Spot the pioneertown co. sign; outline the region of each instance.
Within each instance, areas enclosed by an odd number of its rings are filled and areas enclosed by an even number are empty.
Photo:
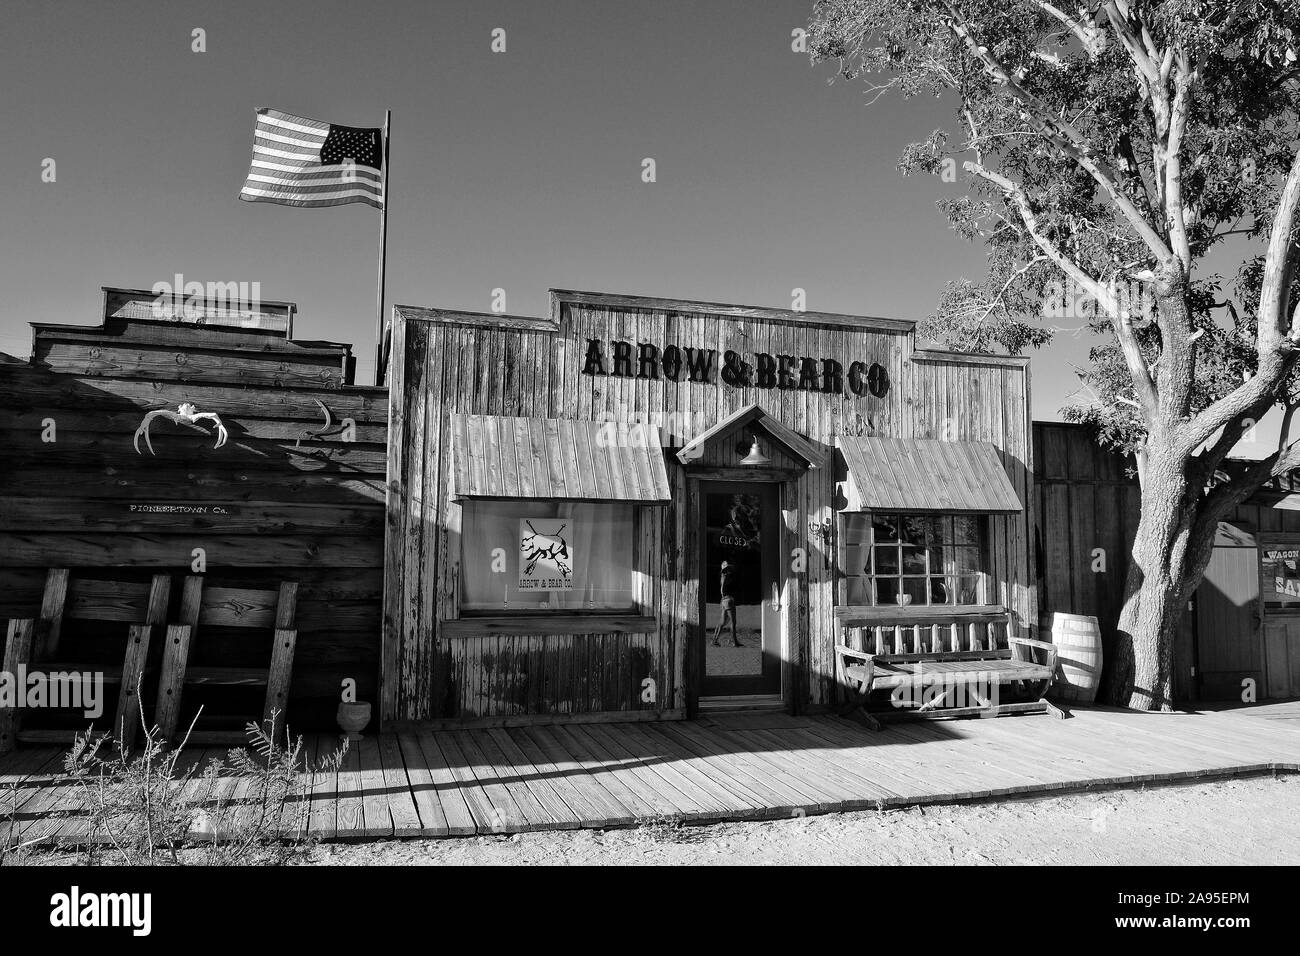
[[[587,375],[607,375],[631,378],[681,380],[716,384],[719,378],[726,386],[839,393],[882,398],[889,392],[890,382],[887,370],[879,364],[853,361],[846,368],[836,359],[761,353],[754,354],[752,363],[746,360],[748,356],[732,350],[725,350],[719,365],[716,350],[671,345],[661,348],[653,344],[612,341],[608,349],[602,339],[588,339],[583,371]]]

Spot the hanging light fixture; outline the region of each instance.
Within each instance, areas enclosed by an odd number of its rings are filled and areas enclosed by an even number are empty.
[[[752,466],[761,466],[770,465],[772,460],[762,452],[758,441],[757,436],[752,436],[752,444],[748,454],[741,461],[741,465]]]

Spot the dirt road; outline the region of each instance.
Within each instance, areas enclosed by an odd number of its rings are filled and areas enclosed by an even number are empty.
[[[552,864],[641,865],[851,863],[874,864],[1020,864],[1175,865],[1224,864],[1263,865],[1300,863],[1300,776],[1288,775],[1143,790],[1118,790],[1030,800],[849,813],[764,822],[688,827],[665,821],[627,830],[532,833],[518,836],[322,845],[311,852],[310,861],[322,865],[507,865]]]

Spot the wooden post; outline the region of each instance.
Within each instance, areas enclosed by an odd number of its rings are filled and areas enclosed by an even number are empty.
[[[385,295],[387,212],[389,205],[389,169],[390,153],[389,146],[391,111],[387,109],[383,131],[381,182],[382,180],[382,203],[380,211],[377,302],[376,347],[376,365],[374,373],[374,385],[383,385],[385,377],[385,327],[383,311]]]

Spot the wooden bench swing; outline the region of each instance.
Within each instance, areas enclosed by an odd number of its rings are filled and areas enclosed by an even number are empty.
[[[835,613],[843,640],[835,645],[840,684],[848,698],[840,712],[879,732],[886,721],[1032,713],[1048,713],[1060,719],[1068,715],[1045,697],[1055,675],[1057,649],[1052,644],[1015,635],[1011,614],[1002,606],[839,607]],[[872,694],[889,691],[891,708],[869,710]],[[1002,688],[1014,690],[1019,700],[1001,703]]]

